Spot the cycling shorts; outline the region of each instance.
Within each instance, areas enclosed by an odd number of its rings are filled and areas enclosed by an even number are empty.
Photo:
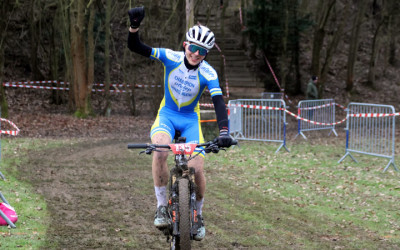
[[[168,135],[172,141],[174,137],[177,130],[181,133],[180,137],[186,137],[186,143],[204,143],[204,139],[201,128],[200,119],[200,114],[196,112],[192,112],[184,113],[177,111],[172,110],[164,106],[159,111],[156,119],[151,128],[150,136],[152,139],[154,135],[160,133],[164,133]],[[203,148],[196,148],[194,154],[200,152],[203,157],[205,154]]]

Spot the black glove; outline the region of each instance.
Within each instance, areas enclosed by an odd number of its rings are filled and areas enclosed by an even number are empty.
[[[232,144],[232,139],[229,135],[227,130],[222,130],[221,129],[220,134],[216,139],[216,141],[219,147],[225,147],[227,148],[231,146]]]
[[[130,27],[134,29],[138,28],[145,15],[145,12],[144,7],[137,7],[129,10],[128,13],[130,20]]]

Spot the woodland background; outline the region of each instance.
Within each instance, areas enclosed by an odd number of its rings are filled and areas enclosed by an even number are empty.
[[[225,37],[233,37],[240,42],[247,58],[243,63],[262,83],[262,91],[277,92],[283,90],[294,100],[304,99],[304,90],[311,75],[317,75],[320,79],[318,86],[322,98],[334,98],[337,102],[346,105],[349,101],[370,102],[395,105],[396,110],[400,108],[397,98],[400,90],[398,69],[399,25],[400,2],[393,0],[320,0],[316,1],[300,0],[219,0],[151,0],[145,1],[77,0],[3,0],[0,4],[0,30],[0,82],[54,80],[69,82],[69,91],[16,89],[0,85],[0,96],[2,117],[8,117],[8,110],[11,106],[29,110],[33,103],[47,103],[45,113],[62,106],[63,112],[79,117],[116,114],[118,105],[123,107],[122,113],[137,116],[155,112],[162,95],[162,88],[135,89],[134,84],[162,84],[163,68],[157,63],[130,52],[126,45],[129,23],[127,12],[131,7],[145,6],[146,16],[142,24],[140,34],[143,41],[153,47],[164,47],[180,50],[187,28],[200,21],[205,25],[215,27],[221,54],[215,48],[212,53],[224,56]],[[117,96],[109,91],[112,83],[124,84],[120,89],[128,91]],[[101,94],[90,91],[96,82],[105,83],[104,90]],[[218,71],[222,88],[229,76],[222,68]],[[276,83],[266,63],[267,57],[281,86]],[[241,91],[232,89],[232,96],[241,98]],[[254,92],[254,98],[259,98],[260,89]],[[232,59],[226,57],[227,68]]]

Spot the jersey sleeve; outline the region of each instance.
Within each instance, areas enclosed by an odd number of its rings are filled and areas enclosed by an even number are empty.
[[[151,59],[160,61],[161,63],[163,60],[164,56],[163,56],[165,53],[165,49],[159,48],[152,48],[152,50],[150,56]]]
[[[222,91],[220,87],[217,73],[209,64],[205,64],[200,67],[200,75],[206,80],[207,84],[207,88],[209,89],[211,96],[212,97],[218,95],[222,95]]]
[[[178,63],[182,60],[183,52],[179,52],[168,49],[162,48],[153,48],[151,52],[150,58],[161,62],[165,65]]]

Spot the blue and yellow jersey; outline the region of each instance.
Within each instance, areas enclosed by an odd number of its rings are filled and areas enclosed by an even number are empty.
[[[184,52],[173,51],[169,49],[159,48],[153,48],[150,57],[152,59],[160,61],[164,66],[164,97],[160,105],[160,108],[165,107],[175,111],[187,113],[199,111],[199,100],[206,87],[208,88],[212,97],[216,95],[222,95],[222,93],[216,71],[205,61],[201,62],[198,68],[192,70],[188,70],[184,62]]]

